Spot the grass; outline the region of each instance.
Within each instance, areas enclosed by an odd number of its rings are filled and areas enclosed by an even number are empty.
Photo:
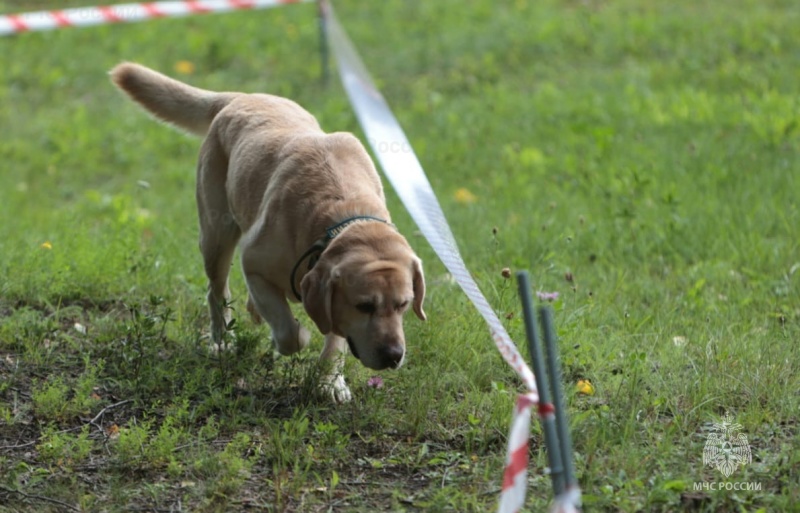
[[[800,503],[798,437],[800,308],[800,95],[800,4],[786,0],[639,2],[514,1],[362,2],[339,0],[338,13],[418,153],[444,208],[468,266],[518,343],[524,339],[514,284],[501,276],[501,268],[531,269],[537,290],[561,292],[554,305],[568,390],[581,378],[592,381],[595,395],[570,394],[568,401],[579,476],[588,510],[597,511],[791,511]],[[0,511],[482,511],[494,509],[500,487],[505,438],[519,382],[496,354],[484,325],[445,272],[391,191],[387,195],[396,223],[425,261],[429,290],[426,324],[408,318],[408,362],[400,372],[382,374],[384,388],[366,386],[370,373],[349,360],[346,373],[356,398],[338,408],[313,397],[319,336],[300,357],[276,358],[270,350],[268,329],[252,326],[243,314],[245,293],[239,272],[232,274],[238,336],[230,352],[212,356],[203,349],[208,324],[193,195],[193,165],[199,142],[150,121],[111,87],[105,73],[120,60],[139,61],[206,88],[269,92],[292,97],[318,116],[325,129],[360,131],[340,86],[320,84],[315,6],[297,5],[266,11],[29,34],[0,40],[4,68],[0,80],[0,280]],[[753,461],[727,479],[701,461],[707,432],[728,411],[748,435]],[[539,426],[534,422],[527,511],[542,511],[551,496]],[[759,483],[760,490],[694,490],[697,482]],[[56,6],[56,2],[0,2],[0,13]]]

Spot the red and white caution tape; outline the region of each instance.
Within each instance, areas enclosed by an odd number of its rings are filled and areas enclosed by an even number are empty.
[[[70,27],[80,27],[105,24],[140,21],[158,18],[179,17],[191,15],[241,10],[270,8],[286,4],[305,2],[311,0],[182,0],[174,1],[131,3],[106,6],[78,8],[7,15],[0,15],[0,36],[32,31],[39,31]]]
[[[529,394],[518,396],[512,419],[512,423],[507,445],[507,453],[499,506],[498,513],[517,512],[524,504],[527,485],[528,449],[529,431],[532,406],[538,401],[538,395]]]
[[[496,346],[509,365],[518,373],[528,390],[527,394],[518,397],[508,441],[508,450],[498,511],[502,513],[515,513],[523,507],[525,499],[531,407],[539,402],[539,397],[533,373],[527,365],[499,319],[466,268],[446,219],[429,182],[405,134],[366,69],[328,2],[323,2],[323,15],[327,25],[329,42],[337,59],[341,78],[359,121],[386,176],[426,239],[487,323]],[[556,505],[564,512],[577,511],[572,501],[557,500]],[[563,509],[565,505],[572,509]]]

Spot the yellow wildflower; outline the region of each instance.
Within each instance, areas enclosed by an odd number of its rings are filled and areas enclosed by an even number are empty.
[[[589,380],[578,380],[577,385],[577,392],[587,395],[594,395],[595,390],[593,386]]]
[[[45,241],[39,246],[43,249],[51,250],[52,249],[52,245],[51,242],[47,241]]]
[[[193,74],[195,70],[195,66],[192,62],[185,60],[181,60],[176,62],[174,67],[175,71],[181,74],[188,75]]]
[[[473,203],[478,199],[475,195],[467,189],[462,187],[456,190],[454,194],[454,197],[457,203],[466,204]]]

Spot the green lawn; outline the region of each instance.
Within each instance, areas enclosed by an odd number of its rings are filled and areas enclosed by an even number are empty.
[[[800,6],[795,0],[576,1],[335,0],[339,17],[406,131],[434,187],[472,273],[516,341],[525,345],[515,283],[502,277],[502,268],[530,269],[536,290],[560,292],[555,307],[579,477],[588,511],[800,511],[800,453],[797,449],[800,385]],[[337,407],[314,396],[320,335],[300,357],[274,357],[267,328],[253,326],[244,314],[245,288],[237,266],[232,276],[239,337],[227,354],[206,352],[208,319],[194,199],[194,164],[200,141],[156,124],[112,88],[106,72],[120,60],[137,61],[207,89],[271,92],[293,98],[317,116],[325,129],[360,131],[339,82],[321,85],[315,5],[301,4],[264,11],[27,34],[0,40],[0,511],[484,511],[496,508],[510,416],[521,383],[496,352],[483,322],[438,261],[391,190],[386,190],[395,222],[424,260],[428,283],[427,324],[407,317],[408,363],[399,371],[382,373],[383,389],[366,385],[373,373],[349,358],[347,374],[355,399]],[[728,411],[747,436],[753,460],[727,478],[701,460],[708,435]],[[543,511],[551,495],[540,427],[534,421],[527,511]],[[0,1],[0,12],[85,5],[84,1]],[[580,379],[592,381],[593,396],[575,392]]]

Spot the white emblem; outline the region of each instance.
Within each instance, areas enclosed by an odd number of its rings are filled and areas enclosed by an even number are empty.
[[[721,422],[712,424],[715,431],[709,434],[703,450],[703,464],[711,466],[717,469],[727,478],[739,467],[751,463],[752,459],[751,452],[747,437],[744,433],[738,432],[742,429],[742,425],[735,423],[730,414],[726,413]]]

